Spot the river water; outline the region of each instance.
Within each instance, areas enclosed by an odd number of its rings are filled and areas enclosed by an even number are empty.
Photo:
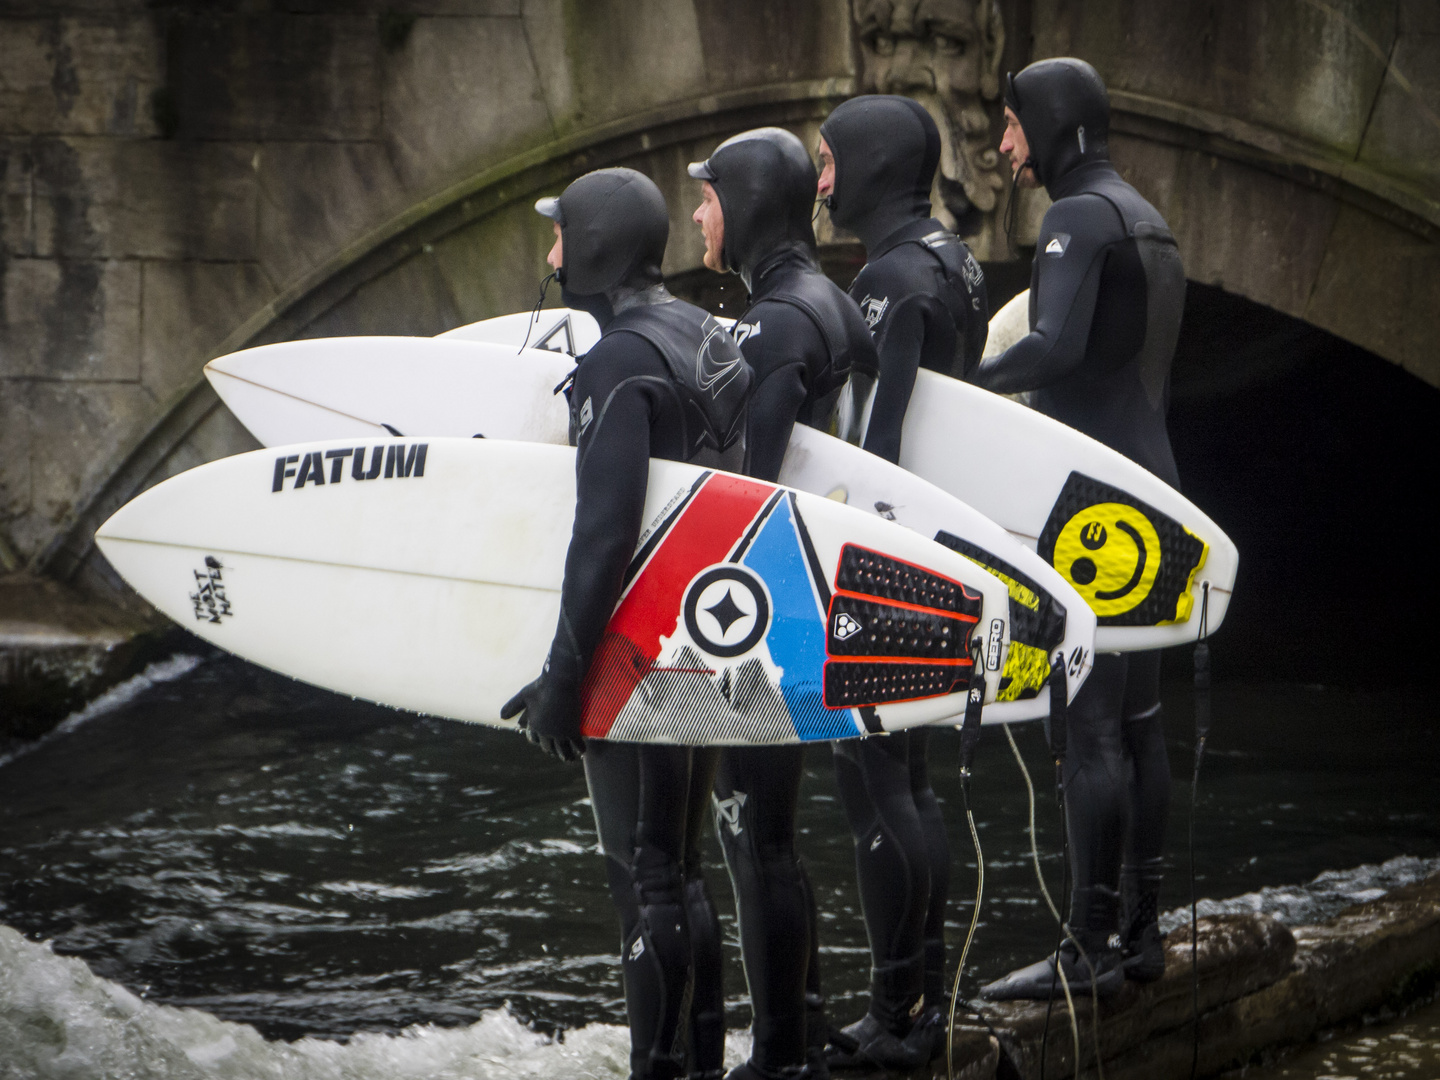
[[[605,890],[581,769],[550,760],[510,733],[409,715],[321,692],[227,657],[176,656],[99,701],[46,739],[0,762],[0,924],[0,1020],[0,1077],[381,1077],[624,1076],[626,1042],[616,957],[618,933]],[[1303,924],[1440,867],[1440,807],[1432,783],[1438,721],[1416,690],[1221,683],[1215,691],[1216,725],[1200,786],[1196,848],[1198,891]],[[1029,864],[1024,783],[1000,731],[986,729],[972,795],[987,865],[987,892],[966,989],[1042,954],[1054,936]],[[822,908],[823,970],[834,1019],[850,1021],[862,1009],[867,949],[853,881],[852,853],[823,747],[809,756],[801,814],[804,849]],[[1266,1077],[1440,1076],[1440,1015],[1434,1009],[1305,1050]],[[949,819],[956,860],[950,938],[958,943],[970,916],[975,874],[955,768],[958,740],[948,731],[932,741],[932,770]],[[1190,790],[1189,688],[1178,683],[1165,688],[1176,780],[1166,905],[1185,903],[1185,816]],[[1040,843],[1053,890],[1061,879],[1051,775],[1038,724],[1014,729],[1039,788]],[[727,882],[711,839],[709,870],[730,941],[726,988],[738,1061],[748,1019]]]

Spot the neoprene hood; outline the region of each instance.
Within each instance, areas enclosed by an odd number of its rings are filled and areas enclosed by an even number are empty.
[[[816,170],[801,140],[782,128],[768,127],[745,132],[726,140],[703,162],[689,164],[688,170],[691,177],[712,183],[724,216],[723,262],[726,268],[740,273],[750,288],[750,279],[760,262],[780,249],[802,247],[813,253],[815,242],[812,221],[817,182]]]
[[[933,119],[917,101],[899,95],[867,95],[850,99],[834,109],[819,129],[835,160],[834,189],[826,201],[833,223],[858,235],[868,251],[910,221],[927,219],[931,213],[930,192],[941,151],[940,135]]]
[[[1109,97],[1104,84],[1093,66],[1076,58],[1057,58],[1033,62],[1017,74],[1006,74],[1004,102],[1017,115],[1025,134],[1038,180],[1048,191],[1055,182],[1080,165],[1091,161],[1108,160]]]
[[[599,296],[619,286],[641,289],[662,282],[661,267],[668,239],[669,221],[665,199],[656,184],[640,172],[626,168],[608,168],[585,174],[570,184],[560,196],[539,199],[534,206],[539,213],[559,223],[561,230],[563,263],[557,277],[565,291],[576,296]]]

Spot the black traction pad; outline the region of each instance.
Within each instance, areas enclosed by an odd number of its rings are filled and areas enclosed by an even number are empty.
[[[968,685],[970,666],[887,662],[864,662],[829,660],[824,667],[824,702],[831,708],[876,704],[924,698],[964,691]]]
[[[982,597],[968,589],[962,584],[919,567],[852,544],[843,546],[835,583],[837,589],[879,599],[900,602],[978,618],[982,607]]]
[[[970,632],[975,623],[935,611],[884,604],[842,593],[833,598],[829,611],[826,648],[830,656],[900,657],[940,660],[968,659]]]

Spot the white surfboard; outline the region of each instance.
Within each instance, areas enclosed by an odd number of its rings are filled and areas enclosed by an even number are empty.
[[[1000,355],[1029,333],[1029,289],[1024,289],[990,317],[986,343],[982,353],[982,360]]]
[[[160,610],[206,639],[252,661],[323,687],[424,713],[498,725],[501,705],[540,671],[555,626],[574,505],[574,451],[567,447],[471,439],[388,439],[304,443],[220,459],[169,479],[124,506],[96,532],[101,550],[126,580]],[[959,720],[975,654],[987,670],[987,697],[994,697],[1009,647],[1007,586],[959,554],[896,525],[833,501],[750,479],[672,462],[652,461],[640,541],[622,595],[587,679],[582,730],[591,737],[691,744],[756,744],[824,740]]]
[[[901,465],[993,519],[1042,556],[1088,601],[1098,618],[1095,647],[1101,651],[1134,651],[1186,643],[1198,638],[1203,606],[1208,633],[1223,622],[1238,567],[1238,549],[1213,521],[1176,490],[1114,450],[1021,404],[1025,394],[1012,400],[926,370],[919,371],[903,431]],[[1028,289],[1003,306],[993,318],[985,356],[993,355],[1028,333]],[[463,328],[480,335],[494,333],[521,316],[506,316]],[[868,422],[871,400],[861,409],[861,431]]]
[[[528,348],[561,352],[571,356],[583,356],[599,339],[601,332],[596,320],[587,312],[566,308],[554,308],[501,316],[458,327],[437,336],[442,338],[495,343],[519,348],[524,343]]]
[[[267,446],[312,439],[440,434],[501,439],[539,436],[538,441],[565,443],[568,432],[567,400],[555,391],[575,367],[569,355],[469,341],[406,337],[345,337],[301,340],[261,346],[214,359],[203,370],[219,396],[258,440]]]
[[[1197,640],[1203,606],[1210,633],[1223,622],[1238,567],[1237,547],[1211,519],[1164,481],[1124,456],[1068,426],[986,390],[922,369],[918,374],[903,427],[900,465],[972,505],[1034,550],[1083,596],[1098,618],[1095,647],[1102,652],[1157,648]]]
[[[1014,541],[1005,531],[961,501],[899,467],[813,429],[797,428],[782,468],[779,482],[805,492],[832,497],[890,519],[962,552],[1003,577],[1011,591],[1012,621],[1021,631],[1009,653],[997,703],[985,715],[992,722],[1032,719],[1048,714],[1050,662],[1058,650],[1064,653],[1071,697],[1091,669],[1095,622],[1080,596],[1030,550]],[[550,373],[540,381],[522,379],[504,357],[496,364],[448,363],[435,363],[426,354],[439,343],[423,338],[384,339],[387,348],[355,351],[354,344],[366,339],[340,338],[306,352],[304,366],[291,358],[280,345],[253,350],[214,361],[250,391],[242,398],[232,394],[225,399],[241,421],[269,446],[302,441],[322,436],[370,437],[374,429],[357,424],[345,431],[338,412],[326,412],[327,428],[318,432],[311,424],[313,415],[296,406],[318,387],[346,386],[350,411],[376,416],[401,392],[436,403],[431,413],[418,406],[407,415],[413,431],[438,436],[464,436],[476,424],[475,416],[455,407],[457,401],[485,401],[490,409],[512,421],[504,433],[510,438],[563,444],[567,438],[559,413],[550,423],[525,425],[520,418],[541,416],[549,403],[564,401],[551,393]]]

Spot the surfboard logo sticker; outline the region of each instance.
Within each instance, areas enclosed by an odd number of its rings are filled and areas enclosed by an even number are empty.
[[[224,568],[215,556],[206,555],[202,569],[193,570],[196,591],[189,595],[196,620],[218,625],[227,617],[233,616],[233,611],[227,595],[222,573]]]
[[[566,354],[574,356],[576,352],[576,336],[573,331],[570,316],[566,315],[556,323],[541,337],[534,344],[528,347],[542,350]],[[563,338],[563,346],[556,341],[557,337]]]
[[[1205,562],[1209,547],[1178,522],[1126,492],[1077,472],[1071,472],[1048,518],[1037,545],[1038,553],[1071,583],[1096,613],[1099,625],[1151,626],[1186,621],[1193,607],[1192,589],[1195,574]]]
[[[310,483],[317,487],[342,483],[347,473],[355,481],[399,478],[424,477],[429,443],[413,443],[407,448],[405,443],[378,444],[371,449],[367,466],[366,446],[346,447],[322,451],[276,456],[271,491],[276,494],[285,489],[285,480],[295,478],[291,490],[300,490]]]
[[[942,530],[934,536],[935,541],[959,553],[982,567],[1006,584],[1009,596],[1010,646],[997,691],[996,700],[1002,702],[1025,700],[1035,697],[1044,687],[1050,673],[1050,656],[1065,637],[1066,613],[1063,605],[1031,578],[1009,563],[967,540]]]
[[[721,564],[707,569],[697,576],[687,589],[683,609],[684,622],[693,641],[711,655],[723,658],[733,658],[747,653],[761,641],[769,628],[771,604],[764,583],[748,568],[731,564]]]

